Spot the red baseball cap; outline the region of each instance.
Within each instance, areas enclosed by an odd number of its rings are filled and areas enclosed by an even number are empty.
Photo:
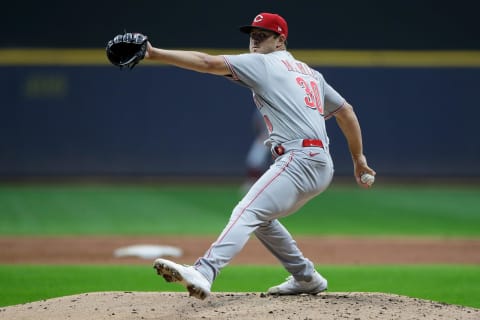
[[[244,32],[249,34],[253,28],[257,28],[272,31],[280,35],[284,35],[286,39],[288,35],[288,27],[287,23],[284,18],[277,14],[269,13],[261,13],[254,17],[251,25],[244,26],[240,27],[240,31]]]

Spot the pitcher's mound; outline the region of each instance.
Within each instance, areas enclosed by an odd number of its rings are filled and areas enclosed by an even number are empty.
[[[62,297],[24,304],[0,308],[0,319],[7,319],[11,320],[24,319],[46,320],[67,319],[95,320],[100,319],[251,319],[259,320],[266,319],[350,319],[354,320],[375,319],[480,319],[480,309],[445,304],[402,296],[379,293],[324,293],[314,296],[305,295],[273,297],[258,293],[214,293],[204,301],[189,297],[187,293],[155,292],[98,292]]]

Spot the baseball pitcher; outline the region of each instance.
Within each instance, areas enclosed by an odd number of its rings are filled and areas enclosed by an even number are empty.
[[[268,293],[275,295],[316,294],[327,289],[327,280],[315,270],[313,263],[305,257],[288,231],[278,220],[295,212],[308,201],[322,192],[329,186],[334,172],[332,160],[329,151],[329,141],[324,120],[334,116],[347,141],[353,162],[353,170],[356,181],[361,187],[369,188],[373,184],[373,179],[365,179],[366,175],[374,177],[376,173],[368,166],[363,150],[360,126],[352,106],[333,88],[329,85],[321,74],[303,62],[295,59],[287,50],[288,27],[286,21],[279,14],[259,13],[250,24],[239,29],[249,35],[249,53],[236,55],[210,55],[202,52],[178,50],[167,50],[154,47],[146,40],[146,49],[141,58],[158,61],[185,69],[227,77],[252,90],[254,102],[262,116],[269,134],[268,143],[275,161],[270,167],[253,185],[243,198],[234,208],[227,224],[211,247],[191,266],[186,266],[164,259],[155,259],[154,268],[169,282],[178,282],[185,286],[193,297],[204,299],[210,294],[211,285],[220,272],[242,249],[253,233],[279,261],[291,275],[285,282],[268,289]]]

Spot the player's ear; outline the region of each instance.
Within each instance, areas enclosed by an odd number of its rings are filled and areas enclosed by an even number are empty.
[[[282,46],[283,45],[287,46],[286,45],[286,37],[283,35],[279,35],[278,37],[278,41],[277,48]]]

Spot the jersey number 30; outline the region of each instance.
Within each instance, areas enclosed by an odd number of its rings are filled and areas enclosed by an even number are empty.
[[[312,80],[309,85],[302,77],[297,77],[296,80],[298,85],[302,87],[305,91],[305,96],[304,101],[307,107],[311,108],[312,109],[317,109],[323,116],[323,107],[321,103],[320,94],[319,89],[316,82]]]

